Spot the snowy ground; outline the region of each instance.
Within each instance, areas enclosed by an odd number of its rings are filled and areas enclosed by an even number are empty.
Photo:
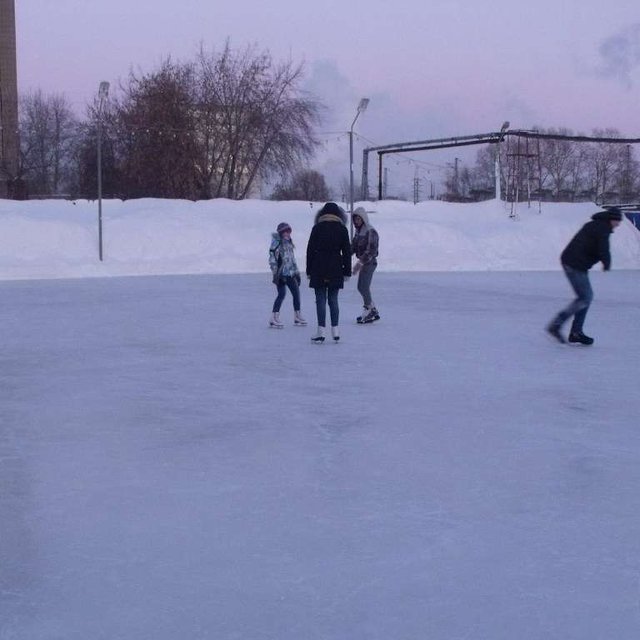
[[[143,199],[124,201],[111,200],[103,202],[104,262],[98,262],[97,206],[96,202],[37,201],[17,202],[0,200],[0,279],[15,279],[142,275],[265,273],[271,234],[281,220],[292,224],[298,259],[302,259],[315,215],[323,203],[215,200],[195,202],[175,200]],[[545,203],[541,207],[519,204],[516,219],[509,218],[510,204],[493,201],[469,204],[428,201],[417,204],[395,201],[367,203],[371,220],[380,234],[380,270],[389,272],[420,271],[496,271],[557,270],[560,253],[571,237],[600,208],[588,203]],[[640,269],[640,233],[626,220],[611,237],[614,269]]]
[[[634,270],[592,274],[596,298],[585,329],[597,339],[592,349],[551,344],[541,330],[547,320],[571,295],[560,270],[554,272],[377,274],[374,288],[383,320],[372,327],[351,324],[360,307],[353,281],[342,295],[343,344],[309,345],[310,328],[266,329],[273,290],[266,275],[188,276],[0,282],[3,336],[0,354],[0,639],[5,640],[227,640],[636,640],[640,633],[640,449],[638,380],[640,295]],[[302,308],[312,321],[312,296],[305,288]],[[290,317],[290,298],[282,309]]]

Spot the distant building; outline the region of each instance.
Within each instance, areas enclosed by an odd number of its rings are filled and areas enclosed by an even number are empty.
[[[19,149],[18,134],[18,103],[16,47],[15,12],[14,0],[0,0],[0,198],[14,197],[16,186],[18,182]]]

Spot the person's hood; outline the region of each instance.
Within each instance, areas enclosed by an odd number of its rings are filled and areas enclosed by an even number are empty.
[[[353,212],[351,216],[352,222],[354,216],[358,216],[362,219],[364,224],[358,232],[363,233],[370,228],[370,224],[367,211],[362,207],[357,207]]]
[[[338,221],[345,225],[347,221],[347,216],[344,210],[334,202],[327,202],[316,214],[314,220],[314,224],[324,221]]]

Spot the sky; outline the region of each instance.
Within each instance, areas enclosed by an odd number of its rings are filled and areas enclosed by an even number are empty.
[[[308,4],[293,0],[224,3],[207,0],[135,0],[16,0],[18,51],[19,91],[62,92],[80,113],[95,94],[100,81],[107,80],[115,87],[132,70],[151,71],[168,55],[181,60],[191,59],[201,43],[215,51],[228,38],[237,49],[252,43],[270,51],[275,59],[306,63],[305,87],[329,107],[318,135],[324,146],[318,161],[328,168],[335,163],[346,176],[348,170],[347,133],[361,97],[371,98],[369,108],[356,123],[356,159],[364,146],[488,132],[499,129],[504,120],[510,120],[512,128],[566,127],[589,134],[594,128],[615,128],[627,136],[639,136],[637,107],[640,97],[640,7],[636,0],[619,0],[606,4],[592,0],[518,2],[502,0],[415,0],[392,3],[387,0],[321,0]],[[419,168],[428,172],[428,163]]]

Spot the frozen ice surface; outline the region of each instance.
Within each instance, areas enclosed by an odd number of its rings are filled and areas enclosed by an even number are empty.
[[[290,297],[282,306],[287,325],[281,332],[266,328],[274,290],[266,275],[192,276],[0,282],[2,337],[0,358],[0,639],[4,640],[169,640],[184,639],[301,640],[541,640],[634,640],[640,637],[640,443],[638,381],[640,295],[636,272],[592,273],[596,297],[585,330],[597,339],[594,347],[563,347],[546,340],[542,326],[571,296],[561,272],[377,274],[373,288],[383,320],[372,326],[355,326],[361,303],[352,281],[341,295],[342,344],[310,345],[314,313],[310,290],[303,290],[303,310],[310,322],[306,329],[293,328]]]

